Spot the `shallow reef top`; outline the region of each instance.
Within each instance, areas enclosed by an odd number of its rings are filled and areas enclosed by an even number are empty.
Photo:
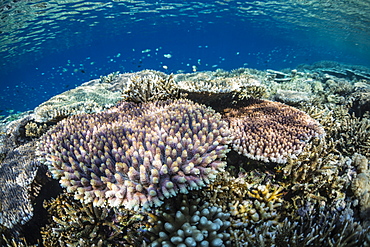
[[[112,73],[55,96],[31,111],[9,117],[1,122],[0,149],[0,183],[3,189],[0,193],[1,246],[253,246],[293,246],[309,244],[326,247],[328,244],[370,246],[369,214],[370,210],[370,72],[361,67],[342,65],[326,61],[309,66],[302,66],[294,70],[275,71],[271,70],[262,71],[244,68],[228,71],[221,70],[190,73],[168,74],[150,69],[134,73]]]

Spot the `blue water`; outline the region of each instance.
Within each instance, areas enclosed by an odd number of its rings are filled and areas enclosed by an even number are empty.
[[[55,95],[79,85],[84,82],[116,71],[129,72],[150,69],[171,73],[200,71],[221,69],[230,70],[242,67],[254,68],[259,70],[293,68],[300,64],[310,64],[322,60],[331,60],[347,64],[356,64],[370,67],[370,35],[369,18],[362,6],[370,6],[370,1],[359,1],[358,9],[361,14],[340,12],[347,6],[333,5],[301,4],[305,1],[282,1],[280,5],[273,1],[249,1],[245,2],[231,1],[106,1],[102,2],[96,1],[85,2],[77,1],[22,1],[5,1],[1,13],[2,21],[0,27],[0,68],[0,116],[33,109],[38,105]],[[341,4],[342,0],[332,3]]]

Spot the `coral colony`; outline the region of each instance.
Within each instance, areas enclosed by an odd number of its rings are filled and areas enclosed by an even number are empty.
[[[0,123],[0,222],[0,246],[153,246],[203,246],[221,247],[227,246],[370,246],[370,181],[370,117],[370,88],[366,70],[325,62],[291,71],[260,71],[242,68],[229,72],[222,70],[170,75],[151,70],[121,74],[117,72],[88,82],[54,97],[38,106],[35,110],[12,116]],[[343,67],[344,71],[353,70],[356,76],[349,77],[339,69]]]
[[[67,188],[68,192],[75,193],[75,198],[101,206],[106,202],[112,206],[124,205],[127,209],[137,208],[141,205],[145,208],[155,205],[160,206],[164,198],[174,197],[177,193],[186,193],[190,190],[201,188],[213,181],[218,171],[223,171],[226,164],[222,159],[229,150],[227,145],[230,141],[229,133],[225,122],[221,120],[221,116],[209,108],[186,100],[175,101],[159,101],[137,105],[133,103],[124,102],[107,111],[95,114],[75,115],[62,121],[42,138],[38,151],[45,152],[46,160],[54,178],[60,179],[61,185]]]

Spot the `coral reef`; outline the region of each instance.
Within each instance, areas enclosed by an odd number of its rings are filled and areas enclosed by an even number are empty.
[[[255,229],[259,229],[265,225],[270,226],[269,231],[273,232],[276,226],[280,224],[279,221],[280,216],[279,211],[282,207],[283,187],[276,184],[272,185],[272,182],[262,182],[267,178],[264,176],[259,176],[254,173],[240,173],[238,177],[234,178],[227,173],[224,173],[218,176],[217,180],[205,189],[200,192],[202,198],[209,200],[210,204],[222,208],[222,212],[230,212],[230,227],[228,231],[230,234],[231,246],[245,246],[245,233],[251,234]]]
[[[131,101],[137,103],[159,100],[164,100],[174,98],[179,98],[180,94],[178,87],[175,83],[173,79],[173,75],[167,75],[163,73],[156,71],[149,70],[145,70],[140,72],[134,73],[127,77],[126,87],[123,91],[122,98],[127,101]],[[124,79],[122,75],[121,80]]]
[[[256,87],[256,88],[260,87],[262,89],[260,91],[256,91],[256,95],[252,95],[250,96],[256,96],[263,93],[264,87],[258,79],[254,76],[250,74],[244,73],[239,74],[231,76],[228,73],[228,76],[210,72],[196,72],[198,73],[186,74],[178,74],[174,76],[174,79],[177,83],[181,89],[187,92],[196,92],[200,93],[203,92],[217,94],[224,93],[237,92],[241,91],[245,88]]]
[[[53,97],[35,108],[34,112],[35,116],[35,121],[43,123],[46,122],[58,121],[68,116],[83,113],[91,113],[98,112],[113,106],[122,98],[119,92],[112,92],[108,90],[106,84],[98,84],[91,86],[80,86]]]
[[[338,62],[332,61],[320,61],[311,65],[307,65],[303,64],[299,66],[298,67],[297,69],[308,71],[312,73],[312,71],[314,71],[322,75],[328,74],[335,77],[340,78],[360,80],[370,80],[370,69],[366,67],[357,65],[353,65],[343,64]]]
[[[260,78],[255,75],[250,74],[250,70],[244,70],[240,69],[232,72],[228,72],[220,70],[213,72],[200,72],[189,74],[178,74],[174,76],[174,81],[177,83],[180,90],[187,98],[199,103],[208,105],[217,110],[233,103],[241,99],[246,99],[251,97],[260,98],[265,95],[266,87],[261,82]]]
[[[212,206],[207,202],[201,203],[201,199],[188,199],[185,195],[184,198],[176,207],[178,209],[169,209],[156,212],[157,216],[156,225],[150,229],[150,233],[152,233],[150,247],[157,247],[166,246],[170,247],[181,246],[202,246],[219,247],[230,246],[230,234],[226,232],[230,226],[229,218],[231,214],[224,212],[220,207]]]
[[[119,76],[119,71],[115,71],[117,72],[113,72],[105,76],[100,76],[100,81],[98,82],[103,83],[111,83],[115,81]]]
[[[366,115],[362,118],[351,115],[343,108],[338,108],[333,110],[333,118],[336,120],[336,124],[329,130],[332,138],[336,140],[337,145],[337,149],[342,153],[346,155],[351,156],[355,153],[360,153],[370,158],[370,118]]]
[[[38,138],[42,136],[49,128],[48,127],[45,123],[43,124],[42,124],[35,122],[28,122],[25,126],[25,136],[27,137]]]
[[[223,160],[229,150],[227,145],[230,141],[229,134],[225,122],[221,120],[221,116],[208,107],[193,103],[188,100],[176,100],[174,101],[161,101],[139,105],[125,102],[105,112],[94,114],[75,115],[59,122],[56,127],[42,137],[38,150],[41,161],[47,164],[54,177],[60,180],[61,185],[67,188],[68,192],[75,192],[75,197],[87,203],[92,202],[96,205],[103,205],[106,201],[113,206],[123,205],[129,209],[142,207],[147,208],[153,205],[162,205],[162,199],[203,187],[215,178],[217,172],[222,171],[226,164]]]
[[[10,228],[18,224],[24,224],[33,216],[33,208],[30,199],[29,191],[32,183],[36,175],[39,164],[34,153],[34,143],[25,144],[7,153],[7,154],[0,166],[0,185],[2,189],[0,191],[0,225]]]
[[[369,239],[370,228],[364,228],[355,221],[352,210],[343,202],[344,206],[331,205],[333,206],[321,205],[307,205],[299,209],[297,215],[298,219],[292,220],[286,218],[278,225],[263,224],[261,227],[257,227],[250,231],[244,230],[243,234],[237,235],[236,247],[246,246],[286,246],[290,247],[299,246],[339,246],[343,247],[348,246],[367,246],[370,244]]]
[[[42,229],[43,244],[45,247],[62,246],[125,246],[139,246],[143,241],[143,237],[139,234],[144,232],[149,226],[144,223],[148,221],[147,217],[144,213],[138,214],[124,209],[112,208],[100,208],[96,207],[91,204],[82,204],[78,201],[75,201],[71,195],[63,194],[54,199],[44,203],[44,206],[52,217],[51,223]]]
[[[312,95],[311,97],[310,93],[297,91],[293,90],[285,90],[279,89],[274,96],[274,100],[285,103],[289,105],[297,105],[301,104],[310,103],[312,100]]]
[[[370,170],[370,164],[368,159],[364,156],[359,154],[355,154],[352,159],[353,165],[357,168],[357,172],[351,184],[351,188],[356,198],[357,198],[356,203],[358,203],[360,207],[360,215],[363,220],[366,221],[370,228]]]
[[[224,119],[229,123],[232,134],[235,137],[232,145],[234,150],[243,155],[249,158],[266,162],[285,163],[289,157],[295,157],[300,154],[307,143],[314,137],[322,137],[326,134],[324,130],[317,121],[313,119],[303,112],[295,108],[276,102],[254,99],[249,99],[244,107],[240,107],[228,108],[224,110]]]
[[[4,188],[0,193],[0,246],[253,246],[370,246],[370,166],[370,146],[369,83],[366,69],[327,62],[294,70],[261,71],[242,68],[231,71],[220,70],[187,74],[168,75],[152,70],[121,74],[116,72],[88,82],[77,88],[55,97],[55,101],[46,102],[33,112],[15,114],[0,121],[0,184]],[[115,105],[122,96],[125,101]],[[49,179],[52,174],[57,180]]]

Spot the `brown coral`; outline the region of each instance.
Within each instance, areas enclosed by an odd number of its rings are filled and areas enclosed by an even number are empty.
[[[281,103],[264,100],[253,99],[249,99],[244,107],[234,108],[228,108],[224,110],[224,118],[229,122],[232,135],[235,137],[232,144],[234,150],[247,157],[256,160],[260,160],[267,162],[286,163],[288,157],[295,157],[302,152],[306,144],[314,137],[321,137],[325,134],[324,130],[317,121],[313,119],[303,112],[297,109]]]
[[[126,87],[123,91],[122,98],[127,101],[132,101],[136,103],[140,103],[145,102],[159,100],[165,100],[173,98],[178,98],[180,94],[178,86],[175,83],[173,79],[173,75],[167,75],[163,73],[158,71],[149,70],[146,70],[135,73],[130,73],[121,75],[120,80],[125,81]]]
[[[145,231],[146,227],[147,215],[142,213],[140,215],[128,210],[115,208],[105,208],[95,207],[90,203],[86,205],[74,200],[71,195],[63,194],[48,202],[44,202],[44,206],[48,211],[51,216],[51,223],[42,229],[43,244],[45,247],[60,246],[137,246],[143,242],[140,228]]]

